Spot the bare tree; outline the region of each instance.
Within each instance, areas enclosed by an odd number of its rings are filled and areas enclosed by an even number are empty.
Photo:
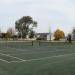
[[[8,38],[9,37],[13,37],[11,36],[15,35],[15,30],[13,28],[9,28],[7,31],[7,34],[9,34]]]

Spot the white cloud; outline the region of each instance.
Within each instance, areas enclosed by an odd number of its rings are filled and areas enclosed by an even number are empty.
[[[0,4],[10,4],[14,2],[13,0],[0,0]]]

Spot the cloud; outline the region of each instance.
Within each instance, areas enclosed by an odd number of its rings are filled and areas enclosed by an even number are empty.
[[[0,4],[10,4],[14,2],[13,0],[0,0]]]

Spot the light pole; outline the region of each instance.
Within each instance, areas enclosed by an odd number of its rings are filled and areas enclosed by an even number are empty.
[[[51,27],[49,25],[49,32],[50,42],[51,40]]]

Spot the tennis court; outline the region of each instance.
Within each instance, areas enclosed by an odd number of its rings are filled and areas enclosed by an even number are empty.
[[[39,42],[29,43],[25,42],[21,41],[23,42],[0,42],[0,75],[75,75],[75,45],[73,42],[72,44],[61,42],[52,42],[54,43],[44,42],[46,43],[42,42],[41,41],[40,45],[39,47]]]

